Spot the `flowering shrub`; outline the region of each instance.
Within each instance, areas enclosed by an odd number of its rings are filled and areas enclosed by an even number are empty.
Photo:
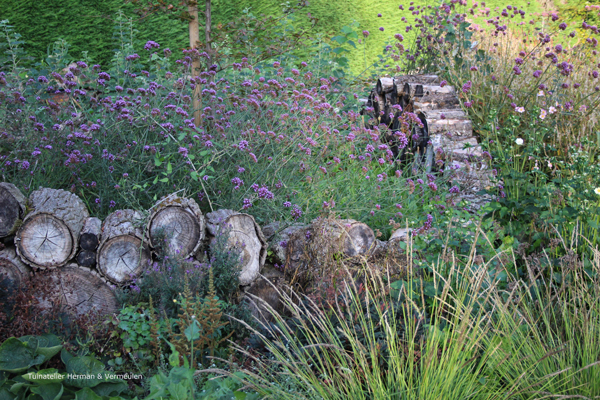
[[[172,191],[183,189],[199,201],[204,212],[223,207],[251,212],[260,222],[276,219],[310,219],[333,205],[342,215],[377,225],[387,225],[390,218],[409,218],[415,226],[420,226],[434,210],[452,203],[443,182],[413,185],[412,171],[398,173],[390,147],[380,141],[383,128],[366,129],[359,113],[358,95],[342,79],[324,74],[324,66],[313,61],[296,63],[289,57],[280,57],[280,61],[251,65],[245,57],[233,64],[231,69],[217,73],[217,65],[210,64],[208,54],[186,49],[179,60],[156,41],[148,41],[144,47],[145,55],[134,53],[131,43],[124,43],[116,53],[110,71],[82,60],[60,70],[32,69],[18,75],[14,68],[1,73],[0,84],[0,134],[8,145],[0,156],[0,173],[26,193],[42,185],[70,190],[82,197],[94,215],[104,216],[114,208],[147,208],[158,198]],[[192,97],[196,91],[200,97],[201,125],[194,126]],[[200,58],[208,68],[192,78],[189,71],[194,58]],[[415,119],[406,114],[403,130],[407,132]],[[140,58],[146,58],[152,67],[141,71]]]

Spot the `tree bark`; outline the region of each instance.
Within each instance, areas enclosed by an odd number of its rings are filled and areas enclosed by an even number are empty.
[[[102,240],[99,246],[96,263],[98,271],[110,281],[116,284],[123,284],[140,275],[143,269],[151,259],[151,254],[147,245],[143,240],[142,228],[144,224],[141,213],[133,210],[127,209],[117,211],[111,214],[105,219],[102,229]]]
[[[200,247],[205,236],[205,224],[204,217],[197,203],[193,199],[181,198],[176,195],[172,195],[158,201],[152,209],[153,210],[150,216],[147,230],[149,237],[149,242],[152,248],[162,250],[163,255],[176,256],[182,258],[187,258],[195,255]]]
[[[21,221],[24,216],[26,209],[26,199],[25,197],[16,186],[10,183],[2,182],[0,184],[0,238],[14,234],[18,228]]]
[[[197,0],[188,0],[188,12],[192,18],[188,24],[190,49],[198,48],[199,42],[199,25],[198,4]],[[199,83],[196,83],[193,95],[194,123],[197,127],[201,126],[201,87]],[[199,57],[192,57],[191,76],[194,77],[198,77],[201,66]]]
[[[30,197],[30,203],[33,209],[25,218],[15,237],[15,244],[17,253],[25,263],[33,267],[42,268],[56,268],[64,265],[76,255],[80,233],[89,214],[85,205],[77,195],[61,190],[42,188],[32,193]]]
[[[210,234],[214,237],[220,234],[225,229],[229,229],[228,243],[231,247],[240,248],[242,251],[240,279],[240,285],[245,286],[251,284],[258,276],[266,260],[267,248],[267,243],[260,228],[252,216],[247,214],[237,213],[231,210],[219,210],[207,214],[207,228]]]

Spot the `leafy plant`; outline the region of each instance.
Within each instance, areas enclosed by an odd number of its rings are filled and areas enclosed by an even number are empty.
[[[104,365],[92,357],[74,357],[64,350],[61,341],[55,335],[44,335],[40,336],[26,336],[19,338],[10,338],[3,342],[0,349],[0,393],[6,398],[31,398],[37,395],[45,399],[84,398],[104,399],[113,398],[121,399],[120,394],[127,389],[127,384],[121,379],[113,377],[105,369]],[[60,353],[65,369],[43,368],[54,357]]]

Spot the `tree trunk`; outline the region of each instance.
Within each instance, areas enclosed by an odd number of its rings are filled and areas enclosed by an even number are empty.
[[[189,30],[190,49],[198,48],[199,42],[199,29],[198,6],[197,0],[188,0],[188,12],[192,18],[190,21],[188,26]],[[201,87],[199,83],[196,83],[193,95],[194,123],[196,127],[200,126],[202,121],[201,118]],[[201,66],[199,57],[192,57],[191,76],[194,77],[198,76]]]
[[[147,230],[149,237],[149,243],[155,250],[160,249],[163,255],[176,256],[182,258],[187,258],[195,255],[200,247],[205,236],[205,226],[204,217],[197,203],[193,199],[181,198],[176,195],[172,195],[162,199],[151,209],[153,210],[150,216]]]
[[[19,287],[24,281],[28,279],[31,271],[31,269],[19,259],[14,249],[10,248],[4,248],[0,253],[0,281],[6,278],[13,282],[14,287]]]
[[[110,281],[116,284],[123,284],[140,275],[143,269],[151,259],[151,254],[147,245],[143,240],[142,226],[144,225],[141,213],[128,209],[114,212],[105,219],[102,229],[102,240],[99,246],[96,263],[98,271]]]
[[[85,205],[77,195],[61,190],[42,188],[32,193],[29,200],[34,210],[27,214],[15,238],[17,253],[25,263],[33,267],[44,268],[53,268],[63,266],[76,255],[80,233],[89,214]]]
[[[18,228],[21,221],[24,216],[26,209],[26,199],[16,186],[10,183],[2,182],[0,184],[0,238],[14,234]]]
[[[102,222],[99,218],[91,217],[86,219],[80,235],[80,241],[79,239],[80,246],[83,250],[87,250],[93,252],[97,249],[100,239]]]
[[[64,306],[70,312],[77,315],[84,315],[95,311],[103,315],[115,313],[118,309],[118,303],[114,292],[107,282],[94,271],[87,268],[80,267],[75,264],[70,264],[62,268],[54,270],[46,274],[41,274],[36,277],[36,284],[43,285],[50,289],[50,297],[41,299],[42,306],[49,306],[52,304]]]
[[[245,286],[251,284],[258,276],[265,262],[267,253],[267,243],[260,228],[252,216],[247,214],[237,213],[231,210],[219,210],[207,214],[207,228],[209,232],[213,237],[219,235],[225,229],[229,229],[228,244],[233,247],[242,249],[240,280],[240,285]]]

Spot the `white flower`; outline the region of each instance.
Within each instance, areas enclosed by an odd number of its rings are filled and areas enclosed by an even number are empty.
[[[541,120],[545,119],[545,118],[547,114],[546,110],[545,109],[541,109],[540,115],[540,119],[543,119]]]
[[[548,162],[548,168],[552,168],[553,166],[554,165],[550,162]]]
[[[594,192],[598,195],[600,195],[600,187],[596,188],[595,187]]]
[[[520,146],[521,144],[522,146],[524,142],[522,138],[517,138],[515,142],[516,144]]]
[[[553,114],[558,110],[555,107],[551,106],[550,108],[549,106],[549,111],[547,111],[551,114]]]
[[[544,91],[542,90],[540,90],[537,95],[539,97],[544,96]]]
[[[525,111],[524,107],[516,107],[515,110],[516,112],[523,113]]]

